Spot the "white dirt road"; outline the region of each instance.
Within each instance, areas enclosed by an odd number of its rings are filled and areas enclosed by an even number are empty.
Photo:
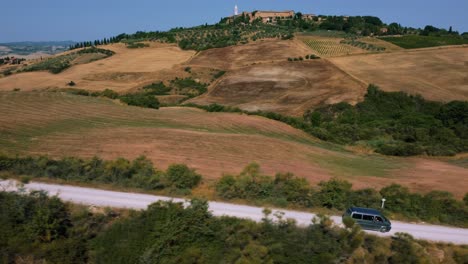
[[[143,194],[111,191],[88,188],[32,182],[23,186],[27,190],[42,190],[47,192],[51,195],[56,195],[63,200],[76,203],[101,207],[127,208],[136,209],[146,209],[148,205],[157,201],[187,202],[183,199]],[[382,236],[391,236],[398,232],[408,233],[417,239],[419,239],[458,244],[468,244],[468,229],[422,224],[407,223],[396,221],[392,221],[392,231],[384,234],[377,232],[367,231],[371,234]],[[240,205],[218,202],[209,202],[209,210],[216,216],[229,216],[250,219],[256,221],[260,221],[263,217],[263,208],[250,206]],[[273,214],[277,212],[284,212],[284,218],[290,218],[295,220],[298,225],[305,226],[311,223],[311,220],[317,215],[310,213],[287,210],[273,210]],[[0,181],[0,191],[15,191],[19,188],[16,181],[7,180],[5,181]],[[336,224],[341,225],[341,216],[331,216],[331,218]]]

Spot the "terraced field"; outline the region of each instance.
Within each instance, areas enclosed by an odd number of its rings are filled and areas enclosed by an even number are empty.
[[[165,169],[169,164],[181,162],[195,168],[207,178],[217,178],[223,173],[237,173],[247,164],[253,161],[259,162],[264,172],[270,174],[289,171],[306,178],[313,183],[335,176],[349,179],[358,187],[380,187],[396,182],[406,185],[415,190],[424,191],[435,189],[448,190],[461,197],[468,188],[468,183],[464,181],[467,168],[432,159],[403,159],[373,155],[357,155],[335,146],[322,143],[300,131],[281,123],[259,117],[226,113],[208,113],[197,109],[180,107],[163,108],[156,110],[125,106],[106,99],[78,96],[60,93],[44,92],[0,92],[0,151],[7,154],[46,154],[54,157],[71,156],[90,157],[97,155],[107,159],[122,157],[132,159],[143,154],[153,161],[158,168]],[[453,185],[452,181],[460,184]]]

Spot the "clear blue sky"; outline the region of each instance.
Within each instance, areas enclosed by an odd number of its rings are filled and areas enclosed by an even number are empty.
[[[239,0],[168,0],[81,0],[77,1],[61,0],[13,0],[0,3],[1,16],[3,22],[0,28],[0,42],[24,41],[71,40],[79,41],[96,39],[116,35],[120,33],[132,33],[136,31],[166,30],[178,26],[191,26],[218,22],[220,18],[231,15],[235,4],[239,6],[239,11],[266,10],[293,10],[308,13],[331,15],[374,15],[380,17],[385,23],[398,22],[405,26],[420,27],[430,24],[439,27],[447,28],[451,26],[460,32],[468,32],[468,0],[393,0],[389,1],[377,0]]]

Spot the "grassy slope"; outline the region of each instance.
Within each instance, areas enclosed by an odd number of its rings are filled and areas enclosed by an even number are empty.
[[[98,155],[106,159],[112,159],[120,156],[132,159],[143,154],[153,161],[156,166],[163,169],[171,163],[185,163],[195,168],[207,178],[217,178],[223,173],[237,173],[248,163],[254,161],[260,163],[264,172],[270,174],[289,171],[308,179],[313,183],[335,176],[347,178],[354,183],[356,187],[381,187],[396,181],[419,190],[442,189],[452,191],[458,195],[463,195],[464,186],[452,187],[446,184],[434,185],[432,181],[424,182],[432,177],[417,167],[417,161],[374,155],[357,155],[335,146],[322,143],[299,131],[281,123],[259,117],[227,113],[207,113],[197,109],[187,108],[165,108],[155,110],[123,106],[105,99],[76,96],[59,93],[35,92],[2,92],[0,98],[0,149],[8,154],[46,154],[57,157],[62,156],[75,156],[88,157]],[[447,177],[458,178],[463,168],[445,163],[444,172]],[[423,177],[407,178],[407,171]]]

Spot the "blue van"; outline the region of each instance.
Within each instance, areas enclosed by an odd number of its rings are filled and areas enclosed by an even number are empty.
[[[374,209],[357,207],[349,207],[343,215],[343,218],[350,217],[365,230],[371,230],[383,232],[389,232],[391,229],[391,222],[379,211]]]

